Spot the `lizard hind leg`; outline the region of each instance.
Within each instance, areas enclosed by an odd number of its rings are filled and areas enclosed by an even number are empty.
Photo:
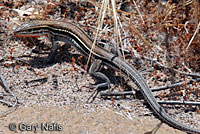
[[[100,73],[101,64],[101,60],[94,60],[89,69],[89,74],[98,81],[98,83],[94,85],[89,86],[95,89],[94,90],[92,94],[88,99],[87,101],[88,103],[91,98],[93,99],[90,102],[90,103],[94,101],[94,100],[98,94],[100,92],[104,90],[106,90],[110,88],[110,81],[108,77],[104,74],[101,71]]]

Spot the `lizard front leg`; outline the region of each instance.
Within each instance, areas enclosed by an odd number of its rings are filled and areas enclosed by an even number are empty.
[[[55,60],[56,52],[57,54],[58,45],[54,38],[53,37],[51,38],[52,46],[51,50],[46,61],[48,63],[53,63]]]
[[[100,91],[109,89],[110,87],[110,81],[106,75],[99,71],[101,67],[102,64],[101,63],[102,61],[101,60],[97,60],[95,59],[92,63],[89,69],[89,74],[98,81],[98,84],[94,85],[91,86],[95,89],[94,90],[92,94],[88,99],[87,102],[92,98],[92,99],[91,103],[92,102]]]

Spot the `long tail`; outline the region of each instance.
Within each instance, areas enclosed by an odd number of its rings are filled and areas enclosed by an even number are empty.
[[[113,60],[113,62],[121,68],[121,72],[122,71],[127,75],[134,81],[135,81],[137,85],[140,89],[141,92],[146,100],[153,110],[159,117],[160,118],[169,125],[175,128],[189,133],[200,134],[200,130],[194,129],[184,125],[178,122],[169,116],[156,100],[150,89],[144,79],[138,72],[137,70],[132,67],[132,66],[121,59],[117,57],[116,56]]]

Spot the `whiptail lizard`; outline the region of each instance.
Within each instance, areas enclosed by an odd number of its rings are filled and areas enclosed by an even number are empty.
[[[56,21],[34,20],[36,21],[32,21],[26,22],[14,31],[15,36],[20,37],[34,37],[47,36],[51,39],[53,47],[49,56],[50,61],[54,58],[57,47],[56,41],[62,41],[74,46],[79,51],[84,55],[87,56],[91,53],[92,53],[92,62],[96,63],[95,62],[97,58],[99,60],[103,63],[102,64],[120,71],[122,72],[134,81],[139,88],[144,97],[148,103],[151,107],[153,111],[157,114],[160,119],[169,125],[177,129],[188,132],[189,133],[193,133],[200,134],[200,130],[194,129],[184,125],[178,122],[167,114],[163,108],[158,104],[155,98],[147,84],[144,79],[138,72],[137,70],[133,68],[130,64],[124,61],[124,59],[119,57],[105,49],[100,47],[101,46],[96,46],[91,50],[93,42],[92,40],[81,28],[74,24],[66,22]],[[98,66],[95,66],[95,70],[93,65],[93,69],[90,69],[90,73],[96,77],[100,79],[105,81],[106,82],[97,87],[106,86],[110,83],[108,79],[103,73],[99,72],[97,72],[98,70]]]

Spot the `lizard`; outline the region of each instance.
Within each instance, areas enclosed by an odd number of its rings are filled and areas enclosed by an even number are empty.
[[[41,20],[32,20],[34,21],[29,21],[22,24],[22,25],[15,29],[14,34],[17,37],[36,37],[45,36],[49,37],[52,43],[52,48],[47,60],[53,60],[58,47],[56,43],[58,41],[62,41],[73,46],[85,56],[87,56],[91,53],[92,55],[91,60],[92,64],[90,70],[89,68],[89,73],[100,79],[106,81],[103,83],[101,83],[96,86],[96,90],[101,87],[109,86],[110,83],[108,78],[102,73],[98,69],[100,65],[104,65],[112,68],[116,70],[119,70],[126,75],[133,81],[134,81],[139,88],[145,99],[148,103],[154,112],[162,121],[175,128],[189,133],[200,134],[200,130],[192,128],[181,123],[177,121],[168,115],[164,109],[156,100],[153,94],[145,80],[137,70],[122,58],[111,52],[97,45],[93,46],[93,41],[85,32],[82,28],[73,23],[59,21]],[[99,63],[95,62],[97,61],[102,61]]]

